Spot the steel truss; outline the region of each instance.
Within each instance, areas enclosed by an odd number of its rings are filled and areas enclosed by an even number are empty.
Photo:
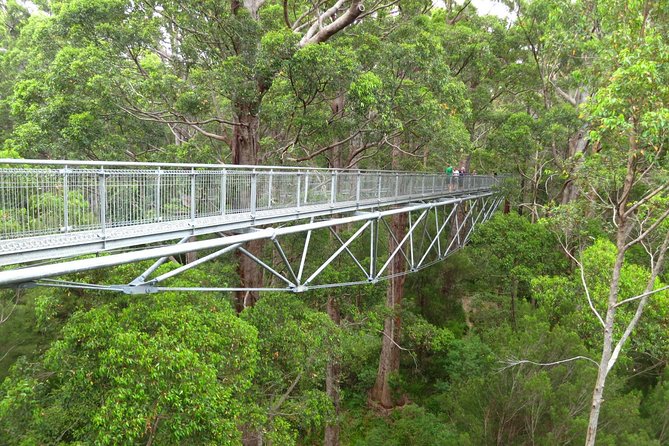
[[[395,208],[371,212],[358,212],[348,216],[313,218],[308,222],[285,227],[251,228],[247,232],[232,234],[221,233],[218,238],[192,241],[187,236],[174,245],[146,248],[142,250],[44,265],[29,266],[25,268],[0,272],[0,286],[45,286],[117,291],[129,294],[141,294],[168,291],[207,291],[220,292],[243,291],[280,291],[299,292],[336,287],[369,284],[418,271],[443,260],[468,242],[476,225],[490,218],[503,199],[493,192],[479,192],[475,194],[453,198],[405,204]],[[204,263],[237,252],[249,258],[265,271],[265,287],[176,287],[163,285],[167,280]],[[143,273],[127,284],[92,284],[52,279],[50,277],[141,261],[157,258]],[[344,283],[329,283],[323,279],[325,271],[345,261],[351,261],[358,271],[359,279]],[[155,276],[156,270],[172,256],[189,252],[202,252],[207,254],[192,262]],[[315,231],[326,231],[337,247],[333,252],[325,256],[312,240]],[[408,223],[405,235],[398,240],[392,230],[389,221],[396,214],[408,214]],[[245,245],[254,240],[269,240],[262,256],[274,260],[264,260],[246,249]],[[404,265],[399,272],[390,273],[390,264],[399,257]],[[393,238],[395,249],[389,250],[388,238]]]

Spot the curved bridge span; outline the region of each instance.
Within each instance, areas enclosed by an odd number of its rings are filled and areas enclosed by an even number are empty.
[[[199,287],[202,291],[283,290],[298,292],[310,289],[369,283],[422,269],[448,256],[467,242],[475,225],[491,216],[501,201],[497,188],[500,177],[468,175],[456,177],[443,174],[388,171],[316,169],[288,167],[24,160],[0,160],[0,266],[0,286],[44,285],[115,290],[133,294],[186,289],[163,286],[165,281],[191,268],[234,251],[250,258],[266,272],[268,287]],[[51,277],[157,258],[147,270],[128,284],[90,284],[50,279]],[[323,283],[322,274],[335,260],[345,258],[359,268],[360,280],[346,283]],[[152,277],[156,270],[178,254],[200,252],[199,259]],[[327,256],[311,241],[314,231],[327,231],[339,247]],[[263,260],[244,246],[255,240],[270,240],[273,260]],[[392,230],[390,221],[397,215],[405,215],[406,227]],[[402,257],[404,265],[397,273],[394,259]],[[283,240],[293,249],[283,249]]]

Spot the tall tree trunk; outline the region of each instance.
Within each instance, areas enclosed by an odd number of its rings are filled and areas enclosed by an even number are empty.
[[[232,150],[232,156],[233,164],[242,165],[257,165],[259,149],[259,118],[253,104],[237,104],[236,124],[233,129]],[[262,288],[262,270],[253,260],[238,252],[238,271],[241,287],[252,288]],[[253,306],[259,297],[259,293],[255,291],[239,291],[235,293],[237,311],[241,311],[248,306]],[[255,256],[259,258],[263,245],[262,241],[252,241],[247,244],[246,249]]]
[[[513,278],[511,286],[511,302],[510,309],[511,321],[513,329],[515,330],[516,324],[516,302],[518,291],[519,282],[517,278]]]
[[[340,430],[339,421],[340,408],[339,389],[339,383],[340,369],[337,359],[331,356],[326,367],[326,393],[331,400],[334,408],[334,422],[328,422],[325,427],[324,446],[338,446]],[[334,297],[329,297],[327,303],[327,312],[332,321],[338,325],[340,322],[340,316],[336,302]]]
[[[197,251],[193,251],[185,254],[185,263],[188,264],[193,262],[197,260],[198,256],[198,252]],[[192,236],[194,237],[189,238],[188,242],[193,242],[197,241],[197,236]]]
[[[632,227],[631,221],[625,215],[630,193],[634,184],[636,164],[635,160],[636,150],[636,141],[630,136],[631,155],[627,159],[627,171],[621,195],[621,199],[617,204],[617,213],[616,217],[617,229],[616,240],[617,254],[612,273],[607,304],[607,310],[604,325],[604,333],[601,358],[600,359],[597,378],[593,392],[585,446],[594,446],[597,432],[598,422],[607,376],[613,364],[610,364],[612,356],[614,342],[613,335],[620,283],[620,278],[627,248],[627,240]]]
[[[401,328],[401,305],[403,297],[403,287],[405,280],[405,275],[394,277],[389,281],[386,299],[386,306],[391,311],[391,315],[385,318],[384,324],[382,345],[376,381],[370,393],[370,400],[385,408],[392,408],[394,404],[389,379],[392,374],[399,371],[400,350],[399,343]],[[403,240],[407,230],[407,213],[392,215],[390,226],[397,240]],[[389,266],[389,276],[405,271],[404,257],[398,254],[391,262]],[[389,252],[393,251],[397,245],[393,237],[389,237]]]
[[[568,146],[569,150],[567,159],[575,160],[575,162],[569,171],[568,178],[564,184],[560,200],[562,204],[567,204],[575,200],[578,196],[579,190],[574,177],[577,171],[581,166],[585,159],[584,154],[589,142],[588,135],[588,128],[584,127],[577,132],[569,141]],[[578,154],[582,154],[578,158],[574,157]]]

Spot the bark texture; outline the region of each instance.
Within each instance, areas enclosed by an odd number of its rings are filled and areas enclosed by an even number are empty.
[[[259,118],[252,104],[237,104],[236,124],[233,129],[232,150],[233,164],[242,165],[254,165],[258,163],[259,143]],[[241,287],[258,288],[262,287],[263,277],[261,268],[250,258],[238,252],[238,271]],[[235,293],[236,308],[239,313],[246,307],[253,306],[259,297],[259,293],[255,291],[239,291]],[[259,258],[263,245],[263,241],[254,241],[247,244],[246,249],[255,256]],[[249,204],[247,203],[239,203],[240,206]],[[234,199],[240,199],[236,195]]]
[[[384,324],[382,347],[376,381],[370,393],[370,400],[383,408],[391,408],[395,405],[389,380],[391,375],[399,371],[400,357],[399,341],[401,330],[401,307],[404,291],[405,275],[392,278],[389,282],[386,297],[386,306],[391,311],[391,315],[385,319]],[[407,230],[407,214],[397,214],[392,217],[390,226],[397,240],[402,240]],[[393,275],[405,271],[404,257],[398,254],[389,265],[389,275]],[[393,237],[389,237],[389,253],[398,246]]]

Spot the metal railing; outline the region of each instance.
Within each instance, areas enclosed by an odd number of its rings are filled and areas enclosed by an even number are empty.
[[[164,222],[189,221],[195,225],[198,219],[216,217],[227,219],[240,218],[242,214],[253,219],[258,214],[292,210],[299,213],[300,208],[323,206],[335,209],[352,204],[387,204],[490,188],[498,183],[498,177],[466,175],[458,177],[442,174],[386,171],[340,170],[283,167],[95,162],[78,161],[0,160],[0,240],[89,231],[96,231],[103,239],[106,231],[117,228]]]

